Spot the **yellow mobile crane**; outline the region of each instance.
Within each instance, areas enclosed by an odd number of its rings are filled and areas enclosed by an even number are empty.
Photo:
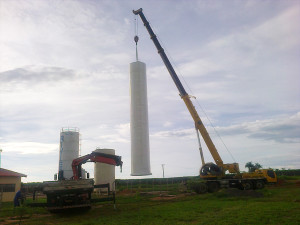
[[[208,191],[212,192],[216,191],[221,187],[236,187],[242,189],[263,188],[266,182],[276,182],[277,180],[276,175],[273,170],[261,170],[250,173],[240,173],[239,167],[239,163],[233,163],[225,164],[222,160],[204,125],[199,116],[188,94],[185,90],[177,75],[166,54],[160,44],[149,23],[143,13],[142,8],[133,11],[134,15],[139,15],[151,38],[155,46],[175,84],[179,92],[195,123],[195,127],[197,131],[197,136],[199,131],[216,163],[205,163],[201,147],[200,152],[202,162],[202,166],[200,170],[200,177],[206,181],[200,188],[202,193]],[[138,39],[136,35],[135,39],[136,43]],[[225,174],[227,171],[230,175]]]

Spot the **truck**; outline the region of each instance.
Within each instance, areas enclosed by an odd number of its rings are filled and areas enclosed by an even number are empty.
[[[120,166],[122,168],[123,163],[120,156],[107,154],[94,151],[92,153],[82,156],[73,160],[72,163],[73,176],[70,180],[62,179],[55,181],[43,181],[43,192],[47,197],[47,207],[49,211],[55,211],[64,209],[75,208],[90,208],[92,201],[91,196],[93,191],[95,187],[101,187],[94,185],[94,179],[83,179],[81,171],[81,165],[87,162],[99,162],[116,166]],[[103,186],[108,187],[108,191],[110,189],[109,184]]]
[[[252,173],[242,173],[240,172],[238,163],[224,163],[206,129],[198,113],[191,100],[191,96],[186,91],[176,73],[165,52],[157,38],[143,12],[142,8],[137,10],[133,10],[133,14],[139,15],[153,42],[161,58],[167,69],[179,92],[180,97],[184,102],[194,121],[200,147],[199,147],[202,164],[200,171],[200,176],[203,180],[198,188],[200,193],[211,192],[215,192],[221,188],[233,187],[245,190],[254,189],[262,189],[266,183],[277,182],[277,178],[275,173],[272,169],[264,170],[257,170]],[[208,149],[214,160],[214,162],[205,163],[205,162],[199,138],[199,133],[200,133]],[[136,44],[138,39],[139,38],[134,37]]]

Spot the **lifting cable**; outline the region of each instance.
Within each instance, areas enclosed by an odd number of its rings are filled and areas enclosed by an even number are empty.
[[[138,61],[138,53],[137,44],[139,39],[138,34],[138,18],[137,20],[138,15],[135,15],[134,21],[135,20],[134,24],[134,28],[135,32],[134,40],[136,44],[136,61]]]
[[[197,98],[195,98],[197,103],[201,110],[202,111],[217,135],[223,144],[225,148],[230,155],[233,161],[236,162],[236,161],[232,154],[228,148],[218,132],[207,115],[205,111],[202,107]],[[165,47],[163,41],[159,38],[158,34],[157,37],[159,40],[162,46],[167,53],[170,59],[170,60],[178,72],[178,74],[182,79],[190,93],[194,96],[194,95],[186,80],[184,78],[176,64],[169,53]]]

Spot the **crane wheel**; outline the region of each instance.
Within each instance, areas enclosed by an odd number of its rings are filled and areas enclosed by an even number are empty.
[[[264,182],[262,181],[256,181],[255,186],[256,189],[263,189],[264,187]]]
[[[222,168],[213,163],[207,163],[203,165],[200,170],[200,175],[201,177],[214,176],[218,176],[222,175]]]
[[[218,182],[208,182],[207,187],[208,185],[208,192],[213,193],[213,192],[217,192],[219,190],[220,186]]]
[[[204,183],[200,183],[199,188],[198,189],[200,194],[203,194],[207,192],[208,188],[206,184]]]
[[[202,182],[199,182],[195,183],[191,185],[191,189],[197,193],[198,194],[202,194],[206,193],[208,188],[207,187],[206,183]]]
[[[251,181],[245,181],[243,184],[244,190],[249,190],[253,189],[253,185]]]

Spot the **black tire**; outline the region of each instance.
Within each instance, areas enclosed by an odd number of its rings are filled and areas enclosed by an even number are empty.
[[[194,184],[192,188],[197,194],[203,194],[207,192],[207,185],[204,183],[196,183],[198,184]]]
[[[244,190],[249,190],[253,189],[253,183],[250,181],[245,181],[243,184]]]
[[[255,188],[258,189],[263,189],[264,187],[264,182],[262,181],[256,181]]]
[[[208,192],[213,193],[213,192],[217,192],[218,191],[220,187],[218,182],[208,182],[207,187],[208,185]]]
[[[199,189],[199,194],[203,194],[206,193],[208,188],[206,184],[204,183],[200,183],[199,187],[198,191]]]

